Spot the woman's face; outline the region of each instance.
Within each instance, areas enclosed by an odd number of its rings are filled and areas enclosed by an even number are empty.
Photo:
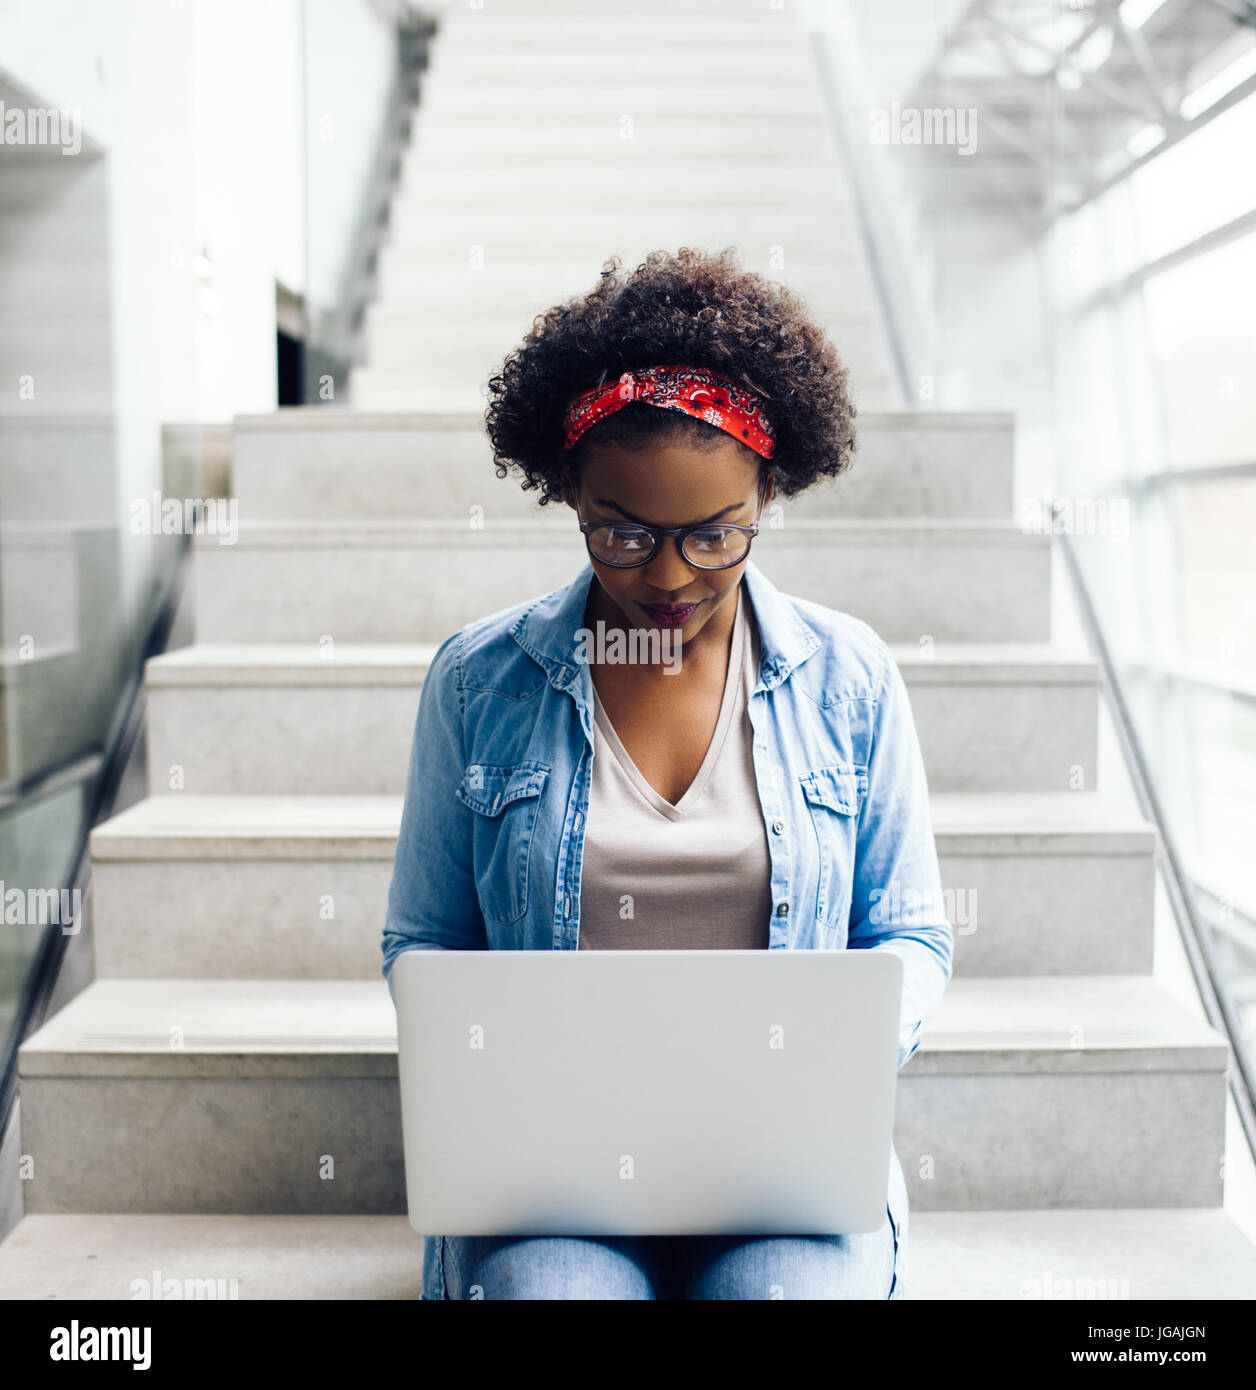
[[[729,437],[701,450],[677,441],[634,450],[610,444],[592,445],[578,470],[579,498],[572,491],[570,475],[564,485],[564,499],[573,508],[578,500],[584,521],[629,521],[670,528],[707,523],[753,524],[759,511],[760,461],[736,441]],[[727,570],[705,570],[689,563],[679,551],[679,537],[663,538],[649,563],[631,568],[619,568],[591,560],[597,581],[631,628],[661,628],[678,631],[683,644],[689,642],[711,622],[737,590],[749,556]]]

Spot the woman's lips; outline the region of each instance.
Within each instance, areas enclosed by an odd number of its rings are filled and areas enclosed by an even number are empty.
[[[678,627],[686,623],[696,610],[698,602],[686,604],[674,604],[662,605],[640,604],[641,608],[662,627]]]

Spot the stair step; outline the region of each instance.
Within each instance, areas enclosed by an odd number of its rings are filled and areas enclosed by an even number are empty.
[[[729,32],[725,37],[709,41],[702,32],[690,30],[689,42],[701,43],[702,63],[695,63],[693,53],[674,41],[662,49],[656,36],[638,26],[609,31],[601,25],[592,34],[572,33],[543,50],[536,46],[533,35],[526,36],[524,50],[516,43],[504,43],[496,32],[476,35],[472,41],[434,44],[427,73],[447,81],[512,83],[525,75],[530,85],[575,81],[588,86],[591,69],[610,82],[661,80],[695,85],[736,80],[772,85],[783,80],[815,79],[815,57],[802,34],[774,34],[751,28]]]
[[[418,380],[429,390],[442,384],[452,389],[468,382],[486,383],[500,367],[505,354],[521,343],[537,314],[545,312],[550,306],[540,302],[514,318],[497,320],[469,318],[420,322],[385,321],[370,316],[364,328],[365,353],[371,365],[368,370],[377,380],[395,377],[397,381]],[[888,368],[888,346],[878,327],[820,321],[821,326],[856,381],[865,370],[880,370]]]
[[[920,1049],[903,1070],[897,1097],[895,1139],[914,1207],[924,1210],[977,1210],[1071,1206],[1210,1206],[1221,1202],[1220,1158],[1224,1151],[1227,1042],[1147,976],[1057,976],[1053,977],[954,978],[928,1026]]]
[[[457,167],[446,162],[433,165],[417,158],[410,161],[392,207],[391,224],[402,227],[411,217],[417,223],[434,211],[512,208],[535,213],[561,205],[565,213],[580,207],[635,209],[652,202],[674,210],[744,205],[748,187],[760,205],[824,210],[832,216],[852,218],[849,186],[836,159],[827,167],[812,160],[801,166],[764,156],[754,160],[716,161],[706,159],[674,160],[660,166],[633,161],[620,165],[609,157],[582,161],[532,163],[524,160],[488,163],[481,161]]]
[[[450,266],[439,277],[412,269],[408,283],[389,293],[388,302],[369,305],[366,319],[372,327],[451,325],[479,334],[509,329],[513,336],[521,323],[529,326],[536,315],[592,287],[592,283],[573,283],[571,272],[560,265],[534,265],[527,261],[479,266],[466,265]],[[780,273],[767,278],[797,290],[807,301],[812,317],[837,333],[870,335],[882,326],[873,306],[863,301],[856,306],[837,278],[812,280],[804,287],[796,275]],[[844,256],[835,249],[835,263],[856,268],[860,251],[852,246]]]
[[[455,56],[460,60],[472,54],[492,59],[504,54],[517,60],[513,73],[519,75],[521,54],[544,62],[550,54],[575,51],[609,57],[620,51],[646,50],[662,57],[667,51],[660,46],[659,35],[665,33],[668,47],[698,49],[717,58],[751,46],[766,53],[806,50],[807,40],[792,18],[781,13],[766,14],[768,7],[760,3],[740,9],[723,5],[708,16],[687,15],[669,6],[665,24],[642,25],[639,18],[628,19],[621,6],[615,13],[596,12],[593,6],[580,5],[579,22],[529,9],[526,15],[482,12],[468,23],[453,22],[447,15],[432,54],[433,63]]]
[[[171,1294],[170,1279],[183,1297],[205,1296],[208,1279],[230,1299],[419,1299],[423,1245],[404,1216],[44,1215],[27,1216],[0,1247],[0,1299],[122,1299],[150,1293],[155,1279]],[[1256,1298],[1256,1248],[1223,1210],[1155,1209],[910,1213],[906,1298],[920,1300],[1103,1299],[1223,1300]]]
[[[310,640],[389,642],[439,641],[470,622],[519,602],[520,593],[544,594],[568,584],[588,558],[572,512],[554,518],[475,525],[468,521],[271,522],[241,527],[235,544],[210,535],[196,537],[196,632],[207,642]],[[1038,642],[1049,638],[1051,539],[998,519],[791,519],[778,525],[770,515],[755,542],[755,558],[781,590],[833,607],[854,610],[888,641]]]
[[[404,1216],[102,1215],[77,1213],[71,1216],[28,1214],[0,1246],[0,1299],[115,1300],[155,1297],[300,1300],[419,1299],[423,1245]]]
[[[931,788],[935,791],[1083,791],[1097,787],[1098,668],[1091,659],[1067,655],[1048,643],[936,643],[929,646],[891,645],[910,692],[913,715]]]
[[[1256,1247],[1222,1210],[1160,1208],[1141,1210],[1020,1210],[969,1212],[913,1212],[909,1218],[908,1298],[961,1300],[1174,1300],[1251,1299],[1256,1297]]]
[[[723,59],[760,49],[771,58],[788,54],[815,67],[809,37],[792,15],[766,13],[767,6],[732,3],[700,11],[680,4],[650,16],[650,6],[635,6],[631,13],[597,4],[581,5],[575,14],[529,8],[510,11],[498,6],[493,14],[443,16],[438,41],[430,48],[429,67],[452,60],[459,69],[481,57],[500,60],[513,54],[517,62],[513,69],[501,63],[498,76],[527,91],[543,83],[553,64],[567,54],[578,53],[585,57],[584,79],[596,70],[599,57],[610,71],[626,58],[645,60],[652,55],[663,60],[656,71],[661,77],[704,79],[707,63],[694,63],[695,52],[718,67]]]
[[[819,165],[828,166],[835,157],[832,137],[827,123],[817,115],[785,116],[775,113],[754,116],[730,115],[717,119],[705,113],[687,117],[632,113],[631,138],[625,138],[621,116],[546,115],[525,110],[507,124],[498,117],[478,118],[471,112],[453,121],[429,120],[422,108],[417,112],[410,158],[405,166],[408,177],[410,163],[434,168],[439,162],[480,161],[513,157],[539,168],[544,163],[599,157],[621,164],[643,161],[660,167],[699,148],[712,159],[730,161],[776,157],[782,159],[813,158]]]
[[[20,1052],[22,1152],[32,1156],[37,1177],[25,1183],[27,1211],[348,1213],[405,1211],[393,1007],[384,981],[164,980],[96,980],[26,1041]],[[1227,1047],[1224,1040],[1146,976],[954,979],[899,1084],[895,1136],[914,1208],[936,1210],[1076,1206],[1114,1207],[1217,1206],[1222,1196],[1219,1162],[1224,1146]]]
[[[380,973],[380,943],[402,805],[402,797],[294,797],[169,794],[143,800],[93,831],[93,935],[98,977],[288,978],[376,980]]]
[[[962,976],[1135,974],[1152,972],[1156,841],[1153,827],[1137,814],[1092,791],[1012,792],[935,792],[931,798],[931,814],[948,914],[955,928],[955,972]]]
[[[392,255],[378,268],[382,291],[371,312],[386,315],[411,303],[442,303],[451,310],[470,300],[474,314],[483,303],[500,317],[508,304],[558,304],[597,285],[601,261],[594,259],[573,265],[561,257],[495,253],[473,260],[464,245],[457,253],[431,261],[415,261]],[[874,304],[863,295],[850,296],[850,279],[861,263],[859,247],[833,247],[830,259],[819,264],[795,256],[773,257],[766,250],[753,260],[747,256],[742,265],[767,279],[788,285],[818,307],[828,303],[853,317],[856,302],[865,321],[877,322]],[[289,406],[275,412],[279,417],[291,410],[316,410],[323,414],[334,413],[329,406]],[[625,261],[624,272],[635,264]]]
[[[370,366],[357,369],[354,383],[371,378],[377,383],[392,380],[398,389],[408,379],[428,391],[443,387],[451,390],[472,383],[483,385],[500,369],[504,357],[522,342],[538,314],[542,314],[551,306],[541,303],[508,320],[492,321],[468,317],[450,328],[437,321],[380,323],[374,319],[365,324],[363,339]],[[850,369],[852,396],[865,371],[888,372],[888,349],[879,331],[820,320],[815,320],[835,348],[843,364]],[[863,397],[853,396],[858,404]]]
[[[563,29],[569,34],[604,24],[622,27],[626,12],[620,0],[480,0],[474,5],[449,5],[441,17],[440,40],[497,33],[498,28],[518,31],[525,27],[539,49],[545,46],[551,34]],[[733,26],[751,28],[761,33],[797,32],[798,16],[784,5],[765,4],[763,0],[635,0],[631,12],[638,27],[647,20],[652,34],[670,40],[674,31],[683,33],[709,21],[716,33]]]
[[[433,210],[407,227],[404,243],[393,239],[387,246],[383,259],[428,264],[443,257],[467,265],[471,247],[481,247],[483,259],[565,260],[576,276],[593,282],[604,259],[615,253],[628,264],[637,264],[649,250],[690,245],[716,251],[732,244],[744,253],[743,263],[753,267],[759,259],[823,260],[839,229],[849,226],[847,217],[818,209],[760,211],[744,202],[724,208],[696,209],[688,213],[665,207],[637,211],[575,207],[556,217],[552,210]],[[850,283],[854,303],[872,303],[872,290],[862,278]]]
[[[388,303],[368,307],[365,326],[373,333],[412,330],[417,326],[452,326],[481,342],[490,338],[495,345],[521,335],[536,316],[592,287],[588,284],[574,282],[566,270],[531,269],[525,261],[520,271],[531,279],[511,279],[504,268],[493,267],[497,274],[489,274],[489,267],[450,267],[440,280],[413,278],[416,289],[391,292]],[[803,296],[813,319],[844,347],[853,338],[869,338],[880,332],[880,323],[868,304],[860,305],[857,313],[840,284],[822,281]],[[834,259],[855,267],[858,253],[853,249],[848,257]],[[794,277],[779,275],[772,278],[793,288]]]
[[[376,978],[380,968],[380,937],[402,806],[402,797],[196,795],[185,793],[149,797],[97,827],[92,835],[94,948],[99,977]],[[984,975],[1151,972],[1155,837],[1149,824],[1090,792],[934,794],[932,813],[947,911],[956,927],[956,974]]]
[[[149,791],[256,793],[402,794],[420,687],[435,647],[429,644],[375,646],[339,643],[323,651],[309,644],[201,645],[180,649],[152,659],[145,665]]]
[[[431,644],[356,645],[337,641],[326,655],[315,644],[197,644],[147,662],[149,790],[195,793],[344,794],[402,794],[420,687],[434,648]],[[1092,789],[1095,785],[1099,677],[1094,663],[1039,644],[938,644],[928,656],[917,646],[892,648],[909,690],[930,785],[935,791]]]
[[[708,118],[725,114],[779,116],[824,116],[823,96],[814,70],[803,66],[799,78],[749,84],[721,74],[708,80],[671,82],[653,76],[635,80],[614,74],[590,76],[586,71],[584,79],[540,84],[528,88],[521,105],[528,113],[560,116],[601,115],[618,121],[623,113],[677,117],[692,115]],[[422,93],[432,120],[459,120],[468,114],[513,119],[521,109],[520,87],[514,83],[464,82],[456,72],[446,76],[434,68]]]
[[[467,300],[488,305],[500,316],[502,306],[523,301],[551,305],[596,287],[607,252],[599,251],[583,258],[550,254],[545,248],[536,248],[536,254],[512,253],[509,248],[492,248],[492,253],[473,257],[465,244],[445,255],[422,261],[403,256],[397,248],[380,265],[380,297],[371,311],[385,314],[416,299],[426,303],[445,295],[447,304],[457,307]],[[876,322],[877,308],[869,296],[851,294],[851,278],[861,272],[863,252],[856,246],[832,246],[828,260],[817,262],[793,255],[774,254],[768,246],[743,255],[744,268],[791,287],[817,305],[839,305],[845,314]],[[290,407],[332,413],[328,406]],[[625,258],[622,274],[636,264]]]
[[[276,520],[393,519],[424,516],[467,519],[478,506],[488,520],[546,516],[515,478],[496,479],[481,415],[365,414],[322,407],[294,407],[266,415],[237,416],[233,426],[232,487],[244,525]],[[857,419],[858,451],[850,472],[780,504],[786,517],[1010,518],[1013,511],[1013,446],[1011,416],[930,412],[861,413]]]
[[[435,375],[430,379],[393,367],[375,369],[368,365],[352,368],[347,392],[354,408],[372,412],[387,411],[407,412],[433,411],[484,412],[488,372],[470,376],[457,382]],[[843,359],[849,371],[849,394],[861,409],[883,411],[901,408],[904,403],[903,390],[889,363],[866,363]],[[517,345],[522,333],[513,336],[497,356],[493,370],[497,369],[507,352]]]

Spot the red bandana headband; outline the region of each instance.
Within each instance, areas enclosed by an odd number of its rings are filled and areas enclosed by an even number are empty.
[[[632,401],[641,401],[666,409],[678,410],[716,426],[743,443],[766,460],[772,458],[775,448],[773,427],[758,398],[728,378],[705,368],[670,365],[650,367],[623,373],[617,380],[590,388],[573,397],[564,419],[566,437],[563,451],[570,450],[587,430]]]

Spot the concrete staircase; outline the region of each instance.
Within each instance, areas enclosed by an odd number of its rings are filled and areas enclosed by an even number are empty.
[[[368,363],[353,374],[352,403],[361,410],[479,408],[482,383],[539,311],[593,287],[604,259],[614,253],[633,265],[654,247],[737,245],[747,266],[801,288],[843,349],[863,408],[897,404],[888,349],[809,48],[792,12],[755,0],[634,4],[487,1],[481,10],[455,0],[434,46],[380,274],[381,295],[366,325]]]
[[[492,475],[475,389],[537,309],[592,282],[603,255],[684,243],[739,243],[752,266],[787,248],[782,276],[806,288],[855,366],[862,448],[855,471],[770,516],[755,556],[779,586],[857,613],[891,640],[907,680],[927,764],[944,885],[955,894],[956,977],[900,1081],[895,1132],[911,1195],[910,1297],[1253,1297],[1256,1251],[1222,1211],[1227,1044],[1153,978],[1154,832],[1095,784],[1099,688],[1095,663],[1052,645],[1050,543],[1014,527],[1011,419],[896,412],[874,300],[802,39],[782,11],[733,3],[663,5],[669,44],[618,18],[565,20],[561,0],[545,0],[546,19],[458,8],[441,34],[372,324],[372,359],[354,378],[354,412],[313,407],[235,421],[232,472],[242,522],[239,545],[196,544],[196,644],[149,663],[149,796],[93,833],[96,981],[35,1034],[21,1051],[21,1152],[34,1158],[23,1221],[0,1249],[0,1296],[124,1297],[132,1277],[237,1278],[240,1297],[417,1297],[421,1244],[406,1225],[393,1011],[379,968],[379,943],[418,689],[435,644],[467,620],[567,581],[584,558],[574,527]]]

